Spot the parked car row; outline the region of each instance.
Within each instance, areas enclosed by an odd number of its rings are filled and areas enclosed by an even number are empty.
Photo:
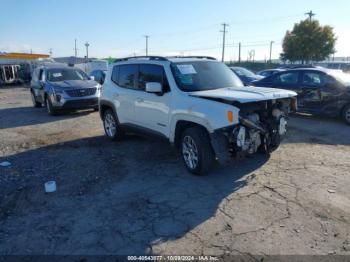
[[[224,64],[210,57],[156,57],[149,56],[120,59],[110,66],[107,72],[103,70],[92,71],[90,77],[81,70],[77,68],[53,64],[39,67],[34,71],[30,88],[34,107],[45,105],[48,113],[52,115],[62,109],[75,109],[88,108],[99,109],[106,136],[113,140],[121,139],[124,133],[130,130],[163,137],[180,149],[185,166],[193,174],[203,174],[210,170],[215,160],[226,161],[229,156],[253,154],[260,151],[268,154],[277,148],[286,133],[288,114],[297,110],[304,112],[325,114],[333,116],[342,115],[346,122],[350,124],[350,76],[341,72],[315,68],[302,68],[286,70],[279,69],[260,72],[268,77],[257,76],[243,68],[237,67],[229,68]]]

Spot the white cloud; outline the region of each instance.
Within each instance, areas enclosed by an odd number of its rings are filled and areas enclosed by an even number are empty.
[[[22,52],[26,53],[30,52],[31,48],[32,48],[31,45],[27,44],[19,43],[0,43],[0,50],[4,52]]]
[[[336,56],[342,56],[346,57],[350,56],[350,50],[349,46],[350,40],[350,30],[346,29],[342,30],[335,30],[336,35],[338,38],[337,42],[336,43],[336,52],[337,50]]]

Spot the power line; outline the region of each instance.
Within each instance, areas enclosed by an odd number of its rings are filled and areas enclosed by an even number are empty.
[[[223,26],[223,30],[219,32],[222,32],[223,33],[223,37],[222,50],[222,63],[224,60],[225,44],[225,37],[227,32],[226,27],[230,26],[229,25],[225,23],[223,23],[222,26]]]
[[[257,19],[247,20],[241,21],[243,20],[237,21],[228,21],[231,23],[235,25],[248,24],[252,24],[256,23],[263,24],[275,22],[283,20],[285,20],[300,17],[301,17],[301,14],[299,13],[297,14],[296,14],[285,16],[272,17]]]
[[[178,35],[188,35],[188,34],[192,35],[198,33],[202,33],[202,32],[211,30],[215,27],[216,29],[217,25],[218,24],[212,24],[204,27],[200,27],[196,29],[183,31],[177,31],[169,33],[161,34],[152,34],[152,37],[172,37]]]

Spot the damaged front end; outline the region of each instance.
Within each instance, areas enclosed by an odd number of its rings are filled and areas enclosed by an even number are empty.
[[[270,100],[241,104],[237,103],[233,104],[240,109],[239,114],[239,124],[221,131],[221,135],[217,134],[213,143],[214,150],[217,154],[218,158],[222,157],[224,153],[220,152],[223,147],[227,149],[231,156],[242,156],[256,153],[257,152],[270,153],[278,148],[282,139],[286,136],[287,129],[288,113],[295,110],[296,100],[295,98],[286,98],[288,99]],[[226,146],[222,147],[223,140],[226,140]],[[218,148],[220,141],[221,141],[221,150]]]

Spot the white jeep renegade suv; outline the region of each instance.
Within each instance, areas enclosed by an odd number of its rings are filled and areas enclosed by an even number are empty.
[[[296,108],[295,92],[277,89],[250,87],[244,87],[241,82],[226,65],[210,57],[134,57],[117,60],[109,69],[102,90],[99,105],[106,135],[113,140],[121,138],[124,132],[130,129],[160,135],[179,148],[185,165],[189,171],[195,174],[202,174],[208,171],[215,160],[226,161],[231,156],[246,154],[252,154],[258,151],[269,153],[278,147],[281,139],[286,133],[287,114]]]

